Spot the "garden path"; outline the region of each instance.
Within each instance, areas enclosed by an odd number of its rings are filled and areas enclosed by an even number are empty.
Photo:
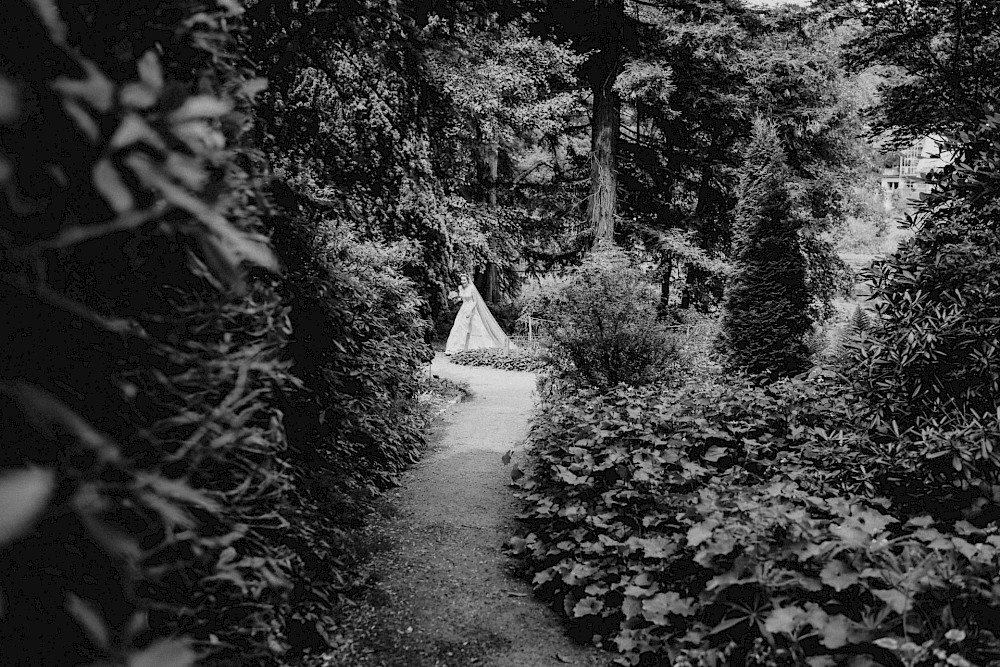
[[[545,667],[563,665],[594,666],[610,664],[608,654],[578,645],[565,635],[556,614],[530,595],[530,586],[510,574],[511,562],[501,549],[511,533],[516,506],[509,487],[509,470],[501,461],[502,454],[523,441],[533,403],[533,374],[454,365],[439,353],[431,368],[434,374],[470,385],[472,399],[453,405],[442,416],[426,457],[407,474],[400,488],[390,494],[392,509],[375,531],[387,545],[373,557],[378,583],[366,602],[351,612],[351,623],[343,631],[341,650],[329,655],[325,665],[342,667]]]

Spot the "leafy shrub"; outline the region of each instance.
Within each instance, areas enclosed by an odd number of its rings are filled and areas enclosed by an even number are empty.
[[[923,200],[918,208],[915,236],[889,258],[873,263],[870,275],[879,323],[858,346],[857,373],[861,389],[870,399],[884,423],[895,421],[905,428],[918,424],[926,417],[940,417],[949,412],[994,412],[1000,393],[1000,347],[996,343],[1000,334],[1000,264],[996,217],[1000,193],[1000,151],[995,144],[1000,118],[993,116],[984,120],[975,133],[961,133],[952,147],[959,159],[940,174],[935,192]]]
[[[892,505],[873,496],[880,481],[859,451],[871,446],[849,419],[855,397],[829,373],[818,372],[807,378],[783,380],[763,388],[748,383],[715,384],[664,391],[651,387],[619,389],[606,395],[564,387],[558,398],[545,401],[528,440],[537,465],[520,483],[524,528],[510,545],[525,560],[537,593],[566,614],[572,635],[616,650],[623,665],[684,664],[846,664],[866,655],[880,664],[956,664],[985,661],[1000,647],[991,627],[1000,607],[993,582],[1000,538],[995,524],[979,528],[963,520],[949,525],[923,515],[904,520],[885,511]]]
[[[361,583],[360,552],[352,530],[363,524],[378,491],[393,485],[403,468],[416,460],[424,441],[422,433],[426,414],[417,399],[421,391],[420,378],[433,353],[423,339],[426,324],[419,316],[420,301],[411,282],[400,274],[408,247],[359,242],[349,226],[325,220],[307,199],[288,193],[290,200],[272,223],[276,247],[291,268],[278,287],[285,301],[294,305],[290,314],[295,337],[288,347],[305,391],[288,394],[285,420],[290,448],[286,458],[294,484],[284,539],[295,551],[287,637],[292,649],[323,648],[329,642],[335,611],[345,594]]]
[[[580,382],[600,387],[613,387],[619,384],[647,384],[670,374],[678,356],[672,334],[657,321],[656,303],[649,293],[649,286],[641,272],[621,250],[606,246],[594,251],[563,281],[542,292],[531,309],[550,321],[545,345],[553,364]]]
[[[996,486],[1000,479],[1000,464],[997,401],[1000,396],[999,345],[1000,334],[1000,252],[996,231],[1000,154],[994,141],[1000,128],[1000,118],[992,116],[982,120],[977,129],[957,135],[951,147],[958,159],[937,176],[937,189],[920,202],[913,225],[916,233],[894,255],[874,263],[869,271],[876,321],[858,331],[857,340],[848,346],[848,368],[869,411],[873,439],[892,448],[897,467],[904,470],[936,514],[941,515],[947,506],[955,517],[961,512],[976,514],[979,522],[998,517]]]
[[[289,332],[287,314],[268,283],[247,278],[246,267],[278,268],[256,217],[262,177],[243,142],[253,95],[263,83],[236,66],[229,31],[238,6],[215,10],[183,1],[77,5],[37,0],[5,7],[9,33],[0,80],[0,329],[6,344],[0,355],[0,488],[6,517],[0,532],[0,588],[3,598],[0,650],[7,664],[193,664],[196,657],[188,641],[167,638],[187,634],[204,653],[251,663],[280,650],[280,610],[291,553],[273,535],[284,522],[278,511],[289,483],[280,459],[285,442],[274,396],[295,386],[281,353]]]
[[[463,351],[452,355],[450,359],[454,364],[473,366],[484,366],[504,370],[533,372],[545,368],[545,363],[538,355],[531,352],[514,349],[510,350],[490,349]]]

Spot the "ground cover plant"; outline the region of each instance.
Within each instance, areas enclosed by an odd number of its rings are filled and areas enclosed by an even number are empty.
[[[763,386],[730,380],[666,390],[653,386],[601,392],[551,384],[528,441],[537,467],[517,484],[525,507],[522,530],[511,542],[511,550],[522,557],[537,593],[565,614],[572,634],[616,651],[624,665],[682,664],[892,665],[983,664],[1000,655],[991,624],[1000,607],[993,581],[1000,541],[995,525],[903,512],[882,495],[909,471],[880,461],[886,452],[852,421],[857,395],[831,371]]]
[[[454,364],[473,366],[484,366],[504,370],[535,372],[545,367],[545,362],[539,354],[528,350],[513,349],[509,350],[493,349],[483,349],[481,350],[470,350],[454,354],[449,358]]]

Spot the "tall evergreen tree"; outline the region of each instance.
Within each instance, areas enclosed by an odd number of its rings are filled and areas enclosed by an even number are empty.
[[[773,377],[792,375],[806,368],[809,353],[805,341],[812,324],[809,308],[811,298],[806,281],[806,262],[800,237],[803,220],[793,207],[789,187],[790,173],[780,141],[773,123],[757,118],[739,183],[734,236],[736,267],[727,289],[723,322],[723,339],[731,367]]]

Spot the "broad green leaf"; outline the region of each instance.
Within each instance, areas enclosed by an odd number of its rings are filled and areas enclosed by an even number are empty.
[[[641,615],[643,611],[643,601],[636,597],[630,596],[626,596],[621,604],[622,611],[626,618],[632,618]]]
[[[620,653],[629,653],[635,650],[637,646],[634,636],[634,631],[624,629],[615,637],[614,642]]]
[[[710,462],[716,462],[728,453],[728,449],[717,445],[712,445],[701,458],[704,460]]]
[[[857,518],[859,519],[864,530],[871,536],[875,536],[883,532],[889,524],[899,522],[893,517],[885,515],[873,510],[863,510],[857,514]]]
[[[63,105],[64,110],[73,120],[77,127],[89,141],[92,145],[99,145],[101,137],[100,129],[96,121],[88,111],[80,104],[73,100],[67,100]]]
[[[94,186],[115,213],[123,213],[135,208],[135,200],[132,192],[110,160],[105,158],[97,161],[94,165],[92,172],[92,178]]]
[[[638,544],[646,557],[656,559],[668,557],[677,551],[677,543],[672,539],[668,537],[657,537],[655,538],[638,538]]]
[[[778,607],[773,609],[766,619],[764,627],[768,632],[775,633],[781,633],[792,635],[797,627],[800,620],[806,616],[806,612],[802,609],[794,606]]]
[[[842,524],[832,524],[830,527],[830,532],[840,538],[846,546],[854,548],[866,548],[871,541],[870,535],[867,531],[861,530],[856,521],[847,520]]]
[[[114,82],[105,75],[92,61],[84,59],[81,63],[87,77],[82,79],[58,78],[50,84],[53,89],[60,93],[86,102],[95,110],[100,113],[106,113],[110,111],[114,102],[115,90]]]
[[[597,615],[604,607],[604,602],[594,597],[585,597],[578,601],[573,608],[573,618],[579,618],[588,615]]]
[[[137,495],[144,505],[157,512],[161,520],[168,529],[173,529],[179,527],[189,528],[195,525],[194,518],[180,505],[170,501],[153,492],[144,492]]]
[[[62,21],[56,0],[29,0],[29,4],[47,29],[49,36],[54,43],[60,44],[65,40],[67,32],[66,24]]]
[[[268,79],[261,77],[260,77],[250,79],[243,83],[240,89],[241,94],[252,100],[260,93],[267,89],[268,85]]]
[[[245,11],[240,0],[216,0],[219,6],[227,10],[232,15],[240,15]]]
[[[198,657],[186,641],[174,639],[158,640],[141,651],[128,655],[127,667],[193,667],[196,663]]]
[[[673,591],[658,593],[651,598],[642,601],[643,616],[649,621],[657,625],[667,625],[669,620],[668,614],[675,614],[683,616],[689,616],[693,614],[692,602],[691,598],[681,598],[679,594]]]
[[[102,649],[108,648],[110,632],[98,605],[84,600],[73,593],[67,593],[65,606],[66,610],[77,622],[85,632],[95,647]]]
[[[192,190],[199,191],[207,184],[208,174],[203,166],[202,161],[173,151],[166,158],[164,165],[168,174]]]
[[[690,528],[687,533],[688,546],[694,547],[710,539],[715,528],[719,525],[717,520],[711,519],[695,525]]]
[[[215,274],[233,286],[239,286],[241,279],[240,264],[245,261],[276,272],[280,271],[280,266],[265,237],[240,230],[233,226],[222,214],[175,183],[150,159],[144,155],[132,154],[125,161],[145,184],[155,189],[171,204],[191,214],[205,225],[204,232],[196,234],[202,245],[206,260]]]
[[[821,637],[821,642],[827,649],[836,649],[845,646],[848,642],[848,637],[850,622],[848,618],[840,614],[829,617],[822,626],[816,628]]]
[[[129,82],[122,86],[119,92],[119,100],[122,106],[132,109],[144,110],[152,107],[158,102],[158,96],[155,90],[144,83],[134,82]]]
[[[950,540],[957,550],[970,561],[975,561],[979,550],[977,546],[960,537],[954,537]]]
[[[179,108],[169,114],[167,119],[174,124],[183,124],[193,120],[217,118],[230,112],[233,107],[232,101],[205,95],[196,95],[186,99]]]
[[[219,131],[214,123],[209,121],[196,119],[181,123],[176,123],[171,126],[171,133],[183,142],[196,155],[210,155],[224,149],[226,145],[225,135]]]
[[[109,146],[116,150],[139,143],[145,143],[158,149],[165,150],[166,146],[160,135],[139,115],[132,113],[128,113],[122,119],[110,139]],[[134,166],[126,160],[129,167],[135,170]]]
[[[564,482],[569,485],[574,486],[586,484],[589,478],[585,475],[577,475],[564,466],[556,466],[557,476]]]
[[[160,64],[159,59],[155,51],[151,49],[145,52],[138,60],[136,64],[139,77],[142,82],[151,89],[154,94],[158,95],[164,86],[164,78],[162,68]]]
[[[32,528],[43,513],[56,486],[56,478],[53,470],[40,468],[27,468],[6,472],[0,476],[0,547],[10,544],[20,538]]]
[[[912,599],[899,591],[894,589],[892,590],[872,590],[873,594],[884,601],[892,610],[901,615],[909,611],[912,607]]]
[[[919,528],[926,528],[932,525],[935,521],[928,515],[922,515],[922,516],[910,518],[906,523],[907,526],[913,526]]]
[[[563,575],[564,582],[571,585],[576,585],[585,581],[598,572],[598,568],[584,563],[575,563],[569,572]]]
[[[860,581],[860,576],[848,566],[840,560],[834,559],[827,562],[820,574],[821,581],[839,592]]]

